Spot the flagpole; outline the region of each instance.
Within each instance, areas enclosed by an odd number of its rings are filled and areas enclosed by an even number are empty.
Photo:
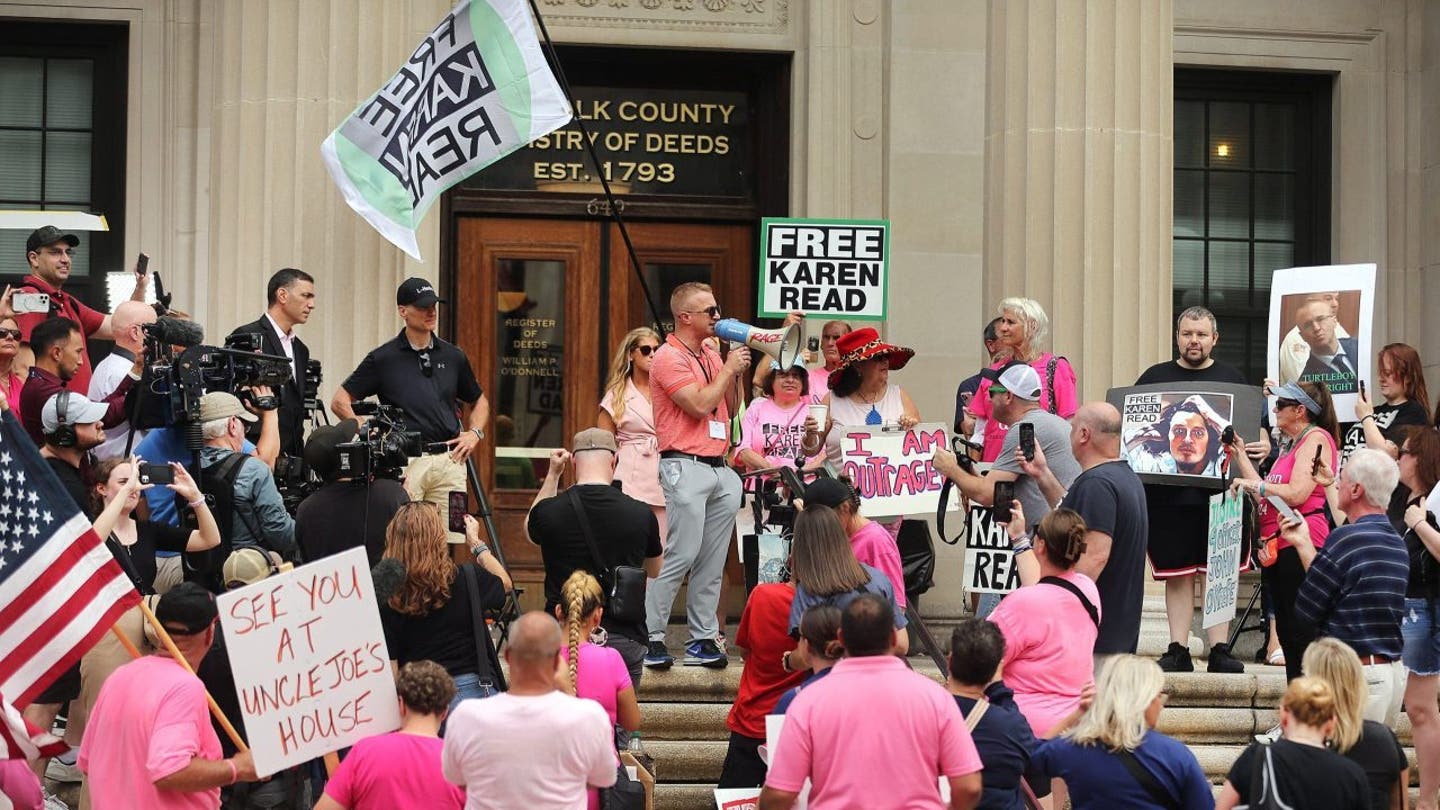
[[[191,675],[196,674],[193,668],[176,646],[173,640],[155,615],[146,601],[142,599],[139,605],[147,621],[155,632],[170,655]],[[238,751],[247,752],[249,748],[207,689],[206,699],[212,715],[219,723]],[[140,657],[140,653],[117,626],[111,628],[134,657]]]
[[[621,208],[613,193],[583,119],[577,112],[573,118],[582,136],[582,141],[595,169],[596,175],[600,181],[607,203],[608,212],[614,219],[626,248],[627,253],[653,320],[655,328],[663,340],[667,331],[640,266],[636,252],[621,213]],[[547,59],[558,83],[568,102],[573,105],[575,99],[539,9],[535,0],[528,1],[543,39]]]

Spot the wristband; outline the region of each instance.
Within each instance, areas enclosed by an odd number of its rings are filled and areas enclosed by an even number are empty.
[[[478,559],[483,554],[490,552],[488,545],[482,542],[475,545],[470,548],[472,555]]]
[[[1261,498],[1265,497],[1265,483],[1262,479],[1258,486],[1258,493]]]
[[[1012,546],[1012,551],[1013,555],[1018,555],[1025,552],[1033,552],[1033,545],[1031,541],[1027,540],[1025,542]]]
[[[187,502],[187,506],[193,509],[198,509],[202,505],[208,505],[203,495],[193,501]]]
[[[1375,418],[1373,414],[1367,414],[1366,416],[1361,418],[1360,422],[1363,424],[1365,420],[1369,419],[1370,420],[1374,420]]]
[[[483,429],[479,428],[474,428],[469,431],[474,433],[477,439],[483,440],[485,435]]]
[[[229,766],[230,774],[230,781],[226,784],[231,785],[238,783],[238,770],[233,759],[225,759],[224,762]]]

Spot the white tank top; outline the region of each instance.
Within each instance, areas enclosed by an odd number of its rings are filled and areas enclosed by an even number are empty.
[[[881,398],[873,404],[861,401],[857,396],[841,398],[835,396],[832,391],[829,416],[835,424],[826,440],[826,462],[837,472],[840,468],[842,460],[841,448],[842,426],[863,426],[874,423],[875,417],[871,416],[872,410],[879,415],[880,424],[895,426],[904,413],[900,386],[891,383]]]

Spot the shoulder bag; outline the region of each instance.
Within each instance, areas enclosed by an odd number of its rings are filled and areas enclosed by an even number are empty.
[[[1067,580],[1054,576],[1047,576],[1039,580],[1040,583],[1054,585],[1072,593],[1081,603],[1094,624],[1099,628],[1100,622],[1098,610],[1088,599],[1079,588]]]
[[[571,487],[566,494],[575,512],[595,567],[594,574],[600,582],[602,590],[606,595],[606,611],[613,620],[625,623],[637,623],[645,621],[646,575],[644,569],[636,566],[620,565],[611,568],[606,565],[599,552],[586,511],[575,487]]]
[[[459,566],[469,598],[472,628],[477,654],[477,675],[482,681],[488,676],[499,691],[507,691],[507,686],[497,653],[485,623],[481,602],[479,584],[479,575],[474,564],[467,564]]]
[[[1121,763],[1134,779],[1140,784],[1152,801],[1162,807],[1172,810],[1181,810],[1181,805],[1138,760],[1132,752],[1122,748],[1115,754]]]
[[[1254,755],[1251,779],[1249,809],[1254,810],[1284,810],[1289,807],[1278,794],[1278,787],[1272,753],[1272,746],[1268,743],[1259,743]]]

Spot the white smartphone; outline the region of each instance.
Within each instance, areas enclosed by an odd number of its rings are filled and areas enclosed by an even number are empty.
[[[1267,500],[1280,515],[1293,521],[1298,522],[1302,520],[1302,516],[1281,498],[1277,495],[1268,495]]]
[[[48,313],[50,309],[50,298],[48,294],[42,293],[32,293],[16,292],[12,294],[11,303],[12,308],[17,314],[34,313]]]

